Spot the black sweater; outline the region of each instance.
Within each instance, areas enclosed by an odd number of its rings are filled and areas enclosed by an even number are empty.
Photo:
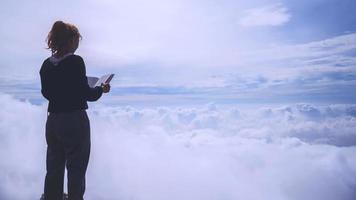
[[[48,108],[48,112],[56,113],[63,112],[70,112],[70,111],[87,109],[88,107],[87,101],[94,101],[98,100],[101,96],[103,92],[102,87],[98,86],[94,88],[90,88],[87,81],[85,64],[83,60],[80,56],[76,55],[71,55],[58,62],[58,65],[54,65],[49,58],[44,61],[42,65],[40,70],[41,84],[41,91],[43,96],[49,101]]]

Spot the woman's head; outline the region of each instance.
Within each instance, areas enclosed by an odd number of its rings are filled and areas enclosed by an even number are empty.
[[[77,48],[78,48],[79,40],[80,38],[81,40],[81,36],[77,28],[73,25],[68,23],[64,23],[63,21],[56,21],[53,25],[47,37],[47,41],[48,49],[50,49],[52,53],[52,54],[56,54],[57,56],[61,56],[65,54],[70,52],[74,53]]]

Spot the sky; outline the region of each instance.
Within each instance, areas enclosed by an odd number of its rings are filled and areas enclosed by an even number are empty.
[[[356,3],[351,0],[335,1],[307,0],[297,1],[258,0],[249,1],[198,1],[174,0],[170,1],[156,0],[150,2],[137,0],[131,1],[104,1],[35,1],[3,1],[0,14],[4,21],[0,26],[0,35],[3,43],[0,48],[1,62],[1,78],[0,87],[4,92],[12,94],[21,99],[29,99],[34,102],[42,102],[43,98],[37,93],[40,87],[38,71],[44,59],[50,56],[50,51],[46,50],[45,38],[54,21],[59,20],[75,24],[83,36],[79,49],[76,53],[84,58],[88,76],[99,76],[109,73],[116,73],[112,93],[104,103],[126,105],[131,102],[159,104],[175,104],[178,98],[178,104],[205,103],[213,102],[222,103],[274,103],[297,102],[338,103],[351,103],[355,101],[355,76],[356,19],[352,9]]]
[[[238,199],[255,200],[356,200],[356,47],[356,2],[351,0],[303,0],[295,1],[273,0],[150,0],[109,0],[47,1],[3,0],[0,9],[0,106],[0,200],[19,200],[38,199],[43,191],[46,152],[45,129],[48,102],[41,96],[39,71],[43,61],[50,56],[45,40],[53,23],[58,20],[75,24],[83,37],[76,53],[84,58],[88,76],[99,76],[115,72],[110,93],[104,95],[96,102],[90,102],[88,111],[91,130],[91,154],[86,178],[87,184],[85,200],[234,200]]]

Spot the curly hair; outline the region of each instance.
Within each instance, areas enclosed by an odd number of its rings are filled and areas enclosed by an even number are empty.
[[[73,25],[68,23],[64,23],[63,21],[56,21],[53,25],[49,33],[48,34],[46,41],[47,41],[48,49],[50,49],[52,53],[52,54],[63,55],[69,51],[72,43],[73,43],[73,41],[81,39],[82,37],[79,32],[76,26]]]

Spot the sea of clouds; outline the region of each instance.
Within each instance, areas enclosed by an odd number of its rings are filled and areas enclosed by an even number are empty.
[[[196,106],[166,107],[110,106],[91,104],[88,114],[91,122],[92,151],[87,176],[86,200],[273,200],[356,200],[356,105],[318,105],[302,104],[244,107],[237,105],[223,105],[209,104]],[[35,105],[27,101],[21,101],[6,94],[0,94],[0,200],[21,200],[38,199],[42,192],[45,173],[45,158],[46,146],[44,132],[46,117],[46,104]]]

